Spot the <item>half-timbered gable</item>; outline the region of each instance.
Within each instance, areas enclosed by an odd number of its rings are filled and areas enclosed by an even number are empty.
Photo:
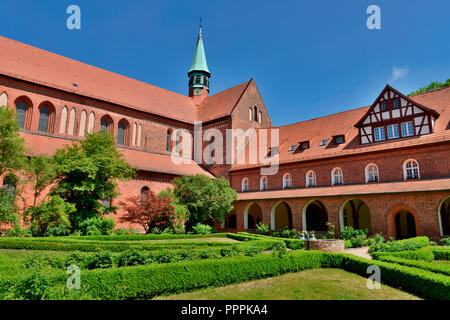
[[[440,116],[436,111],[426,107],[414,101],[388,85],[387,85],[361,120],[355,125],[359,130],[360,140],[361,144],[366,144],[370,143],[403,138],[428,134],[433,132],[435,120]]]

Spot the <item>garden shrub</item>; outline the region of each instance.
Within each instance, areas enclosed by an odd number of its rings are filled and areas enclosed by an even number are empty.
[[[440,241],[441,244],[445,246],[450,246],[450,238],[442,238]]]
[[[365,236],[365,238],[367,238],[368,232],[368,230],[354,229],[350,226],[345,226],[342,231],[341,233],[341,237],[345,240],[349,240],[353,238],[355,238],[359,236]]]
[[[89,257],[88,261],[86,263],[86,267],[89,269],[102,269],[111,268],[113,265],[113,260],[112,255],[110,252],[104,251],[105,252],[100,252],[90,256]]]
[[[450,249],[444,249],[436,248],[432,248],[431,250],[433,253],[436,261],[437,260],[450,260]]]
[[[84,220],[78,224],[78,229],[82,235],[92,236],[105,235],[109,235],[112,233],[115,226],[115,221],[110,218],[104,218],[97,216],[92,218]]]
[[[118,267],[129,266],[141,265],[149,263],[152,261],[148,256],[144,254],[140,251],[129,249],[119,254],[116,259],[116,263]]]
[[[429,240],[427,236],[417,237],[408,239],[395,241],[391,241],[386,243],[377,243],[372,245],[369,249],[369,253],[380,251],[383,252],[390,252],[409,251],[413,251],[429,245]]]
[[[42,300],[50,288],[50,280],[46,277],[42,275],[39,270],[31,275],[27,276],[21,278],[17,285],[13,288],[12,297],[21,299],[30,300]]]
[[[416,260],[412,260],[391,256],[380,256],[378,260],[383,261],[390,262],[406,266],[418,268],[425,270],[450,276],[450,265],[444,264],[432,263],[424,261]]]
[[[140,233],[141,232],[137,229],[131,228],[120,228],[115,230],[114,230],[113,234],[115,235],[113,236],[131,235],[139,235]]]
[[[412,260],[421,260],[430,262],[434,260],[435,258],[433,251],[429,248],[423,248],[418,250],[412,251],[389,252],[372,252],[371,254],[372,258],[377,260],[381,260],[382,257],[390,256],[391,257],[395,257]]]
[[[212,232],[212,227],[210,226],[199,223],[196,224],[196,225],[192,227],[192,230],[194,234],[211,234]]]
[[[261,222],[259,222],[256,226],[256,232],[259,234],[265,235],[269,233],[270,231],[270,227],[268,225]]]

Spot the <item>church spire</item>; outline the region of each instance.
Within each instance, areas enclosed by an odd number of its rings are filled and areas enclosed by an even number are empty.
[[[206,90],[206,97],[209,92],[209,80],[211,76],[210,72],[207,65],[206,56],[204,48],[202,32],[202,26],[200,21],[198,38],[196,48],[194,54],[193,61],[188,73],[189,81],[189,96],[203,96]]]

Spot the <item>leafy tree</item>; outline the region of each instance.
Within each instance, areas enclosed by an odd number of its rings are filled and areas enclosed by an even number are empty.
[[[53,157],[56,165],[56,171],[58,179],[58,184],[52,191],[53,194],[57,194],[70,203],[74,204],[77,211],[70,215],[70,219],[73,229],[77,230],[80,223],[85,220],[103,214],[116,213],[117,207],[103,205],[102,200],[109,200],[115,198],[118,194],[118,180],[128,180],[134,177],[136,173],[124,159],[122,154],[117,149],[114,143],[112,135],[108,133],[95,133],[93,134],[88,134],[85,140],[80,142],[75,142],[70,146],[66,146],[55,153]]]
[[[18,123],[16,120],[15,110],[10,109],[0,105],[0,177],[6,173],[23,169],[25,164],[25,158],[24,154],[26,150],[24,140],[19,133],[20,128]]]
[[[212,179],[204,175],[199,174],[191,176],[182,176],[173,180],[175,197],[179,199],[180,203],[186,205],[190,213],[186,226],[189,231],[198,223],[204,224],[214,222],[221,223],[233,208],[233,204],[237,199],[237,192],[231,188],[229,183],[225,178],[221,177],[216,179]]]
[[[4,106],[0,106],[0,177],[4,180],[9,179],[10,188],[2,188],[0,191],[0,225],[4,225],[8,227],[20,228],[19,219],[19,212],[16,203],[16,187],[19,182],[17,177],[11,173],[22,170],[26,162],[24,154],[26,150],[24,141],[19,132],[20,127],[16,120],[15,111]]]
[[[174,192],[172,188],[168,188],[160,192],[159,195],[161,197],[166,197],[170,199],[170,203],[174,209],[174,215],[172,223],[172,226],[175,233],[180,234],[185,233],[185,223],[189,217],[189,211],[185,205],[181,204],[179,199],[175,197]]]
[[[31,226],[30,228],[33,236],[59,236],[66,235],[69,233],[71,225],[69,220],[69,216],[76,211],[75,206],[72,204],[65,202],[60,196],[56,195],[51,197],[47,200],[42,202],[37,206],[32,207],[27,210],[26,213],[30,222]]]
[[[154,228],[163,229],[171,226],[171,222],[174,214],[174,208],[171,204],[171,200],[169,197],[156,195],[153,191],[149,190],[145,192],[143,197],[131,197],[127,199],[127,202],[121,201],[120,204],[125,209],[127,213],[120,218],[122,222],[136,223],[142,226],[147,234]]]
[[[34,193],[34,197],[33,206],[36,206],[37,199],[44,189],[52,183],[55,179],[56,175],[56,171],[55,164],[52,158],[47,158],[43,156],[36,157],[32,157],[29,162],[26,174],[31,181],[33,186]]]
[[[450,87],[450,78],[443,83],[441,82],[432,82],[427,86],[423,87],[416,91],[409,94],[408,96],[412,96],[428,92],[439,89],[447,87]]]

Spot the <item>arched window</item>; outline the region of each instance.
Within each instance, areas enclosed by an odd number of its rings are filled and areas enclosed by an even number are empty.
[[[59,133],[61,134],[65,134],[67,122],[68,113],[68,109],[67,106],[64,106],[61,112],[60,128]]]
[[[8,96],[6,92],[4,92],[0,94],[0,106],[4,106],[7,107],[8,105]]]
[[[260,182],[260,189],[261,191],[268,190],[268,178],[266,176],[262,176],[264,177],[261,177]]]
[[[408,159],[410,160],[406,160],[403,165],[404,171],[404,178],[405,180],[416,179],[420,179],[419,165],[417,161],[413,159]]]
[[[17,183],[17,177],[13,175],[8,175],[4,178],[3,182],[3,186],[2,187],[6,194],[7,195],[14,198],[16,189]]]
[[[316,185],[316,173],[313,171],[311,170],[306,173],[306,187],[315,187]]]
[[[123,120],[120,121],[118,125],[117,138],[117,144],[120,145],[125,146],[129,145],[129,125],[127,121],[123,119]]]
[[[256,105],[254,108],[254,121],[257,122],[258,120],[258,113]]]
[[[147,199],[148,195],[149,190],[150,191],[149,187],[145,186],[141,189],[140,199],[141,201],[141,205],[144,205],[144,203]]]
[[[262,113],[261,110],[258,114],[258,123],[260,123],[261,125],[262,119]]]
[[[170,129],[168,129],[166,135],[166,152],[171,152],[171,140],[172,130]]]
[[[68,131],[68,135],[73,135],[74,133],[75,128],[76,112],[75,108],[72,108],[70,112],[69,122]]]
[[[86,130],[87,114],[85,110],[83,110],[81,114],[80,124],[79,131],[78,135],[81,137],[85,136]]]
[[[40,108],[39,122],[38,127],[38,131],[41,132],[45,133],[49,132],[49,128],[50,112],[48,108],[49,107],[44,106]]]
[[[339,185],[344,183],[343,178],[343,172],[341,168],[334,168],[332,171],[332,184],[335,185]]]
[[[249,121],[253,121],[253,113],[252,108],[249,108]]]
[[[100,123],[100,131],[107,132],[111,134],[113,134],[113,121],[111,117],[107,115],[105,115],[101,118]]]
[[[249,190],[249,181],[247,177],[245,177],[242,181],[242,192],[245,192]]]
[[[292,178],[290,173],[287,173],[283,175],[283,189],[287,188],[291,188],[292,186]]]
[[[91,112],[89,116],[88,127],[88,133],[91,134],[92,134],[94,130],[95,116],[94,112]]]
[[[378,168],[376,164],[368,164],[365,169],[366,183],[373,182],[378,182],[379,180],[379,173]]]
[[[25,102],[21,101],[17,103],[16,108],[16,118],[19,124],[21,129],[25,129],[25,124],[27,112],[27,106]]]
[[[133,124],[132,139],[132,145],[135,146],[136,144],[137,127],[137,123],[135,123]]]
[[[117,144],[120,145],[124,145],[125,143],[125,124],[122,122],[120,122],[118,126],[117,140]]]
[[[182,133],[180,129],[176,130],[176,143],[175,147],[176,149],[176,153],[177,155],[181,156],[181,149]]]

